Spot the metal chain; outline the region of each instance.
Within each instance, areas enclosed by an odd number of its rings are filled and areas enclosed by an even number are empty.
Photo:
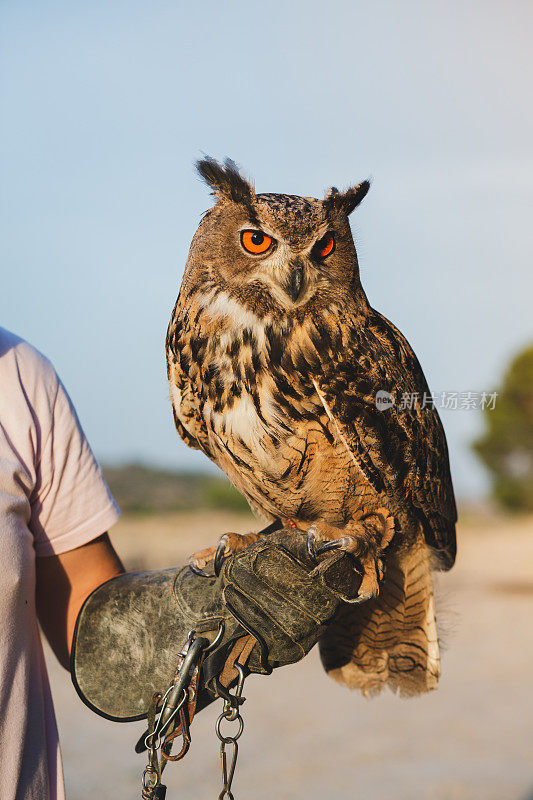
[[[143,800],[164,800],[167,788],[161,782],[161,774],[166,763],[169,759],[172,740],[170,733],[179,713],[189,699],[191,678],[199,670],[203,657],[218,645],[224,633],[224,623],[220,622],[217,634],[212,642],[203,637],[197,637],[195,631],[190,631],[185,645],[177,657],[177,666],[174,680],[162,697],[160,692],[155,694],[148,714],[148,733],[145,738],[144,743],[148,751],[148,763],[143,773],[141,785],[141,795]],[[160,759],[157,753],[168,740],[169,744],[168,752],[164,749]]]
[[[242,666],[236,661],[233,666],[237,671],[239,676],[236,693],[224,702],[224,708],[215,725],[215,732],[221,742],[220,751],[222,774],[222,789],[217,800],[235,800],[231,788],[234,776],[238,755],[238,740],[244,731],[244,721],[240,713],[240,706],[243,701],[242,694],[245,676]],[[232,735],[224,734],[221,730],[222,721],[229,723],[237,722],[238,726],[237,731]],[[229,746],[231,747],[231,759],[225,748]],[[230,765],[228,770],[228,760]]]
[[[158,753],[169,729],[189,697],[189,685],[191,676],[199,667],[202,657],[216,647],[225,630],[222,623],[213,643],[201,637],[197,637],[194,631],[189,632],[187,642],[178,656],[178,664],[174,680],[163,696],[159,693],[155,693],[148,716],[149,729],[144,741],[148,752],[148,763],[143,773],[142,782],[142,800],[164,800],[166,796],[166,787],[161,782],[161,774],[165,764],[163,756],[159,758]],[[233,695],[215,679],[215,683],[224,699],[223,711],[218,718],[215,727],[216,734],[221,743],[220,752],[222,775],[222,789],[217,800],[235,800],[231,790],[238,756],[238,740],[244,731],[244,721],[239,709],[244,701],[242,695],[246,673],[236,659],[233,665],[238,674],[237,687]],[[221,731],[222,722],[229,723],[237,723],[237,731],[230,735]],[[169,754],[165,752],[164,757],[168,760]]]

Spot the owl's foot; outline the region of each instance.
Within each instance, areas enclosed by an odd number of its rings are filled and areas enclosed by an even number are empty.
[[[334,549],[341,549],[351,554],[356,562],[356,568],[363,578],[355,602],[363,602],[378,595],[380,582],[384,574],[384,566],[381,556],[394,534],[394,519],[388,510],[380,508],[361,514],[358,518],[351,521],[342,529],[318,520],[308,530],[308,552],[315,560],[322,554]]]
[[[253,532],[241,534],[231,532],[223,535],[219,540],[217,546],[206,548],[194,554],[189,557],[189,565],[193,571],[204,576],[209,576],[204,570],[211,562],[214,562],[214,574],[218,576],[223,560],[230,555],[240,552],[255,542],[260,538],[260,534]]]

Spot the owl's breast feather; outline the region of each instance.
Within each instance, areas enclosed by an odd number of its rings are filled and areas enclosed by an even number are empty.
[[[193,302],[183,307],[180,344],[186,350],[187,358],[180,358],[182,382],[170,390],[176,414],[185,429],[198,438],[199,423],[206,445],[202,448],[226,471],[227,458],[258,472],[268,479],[280,481],[292,462],[300,462],[308,433],[309,421],[316,414],[316,420],[324,413],[316,396],[313,404],[313,385],[295,387],[295,376],[286,372],[281,365],[284,352],[288,352],[302,337],[293,330],[285,330],[269,318],[260,318],[223,292],[210,291],[197,296]]]
[[[290,420],[285,417],[282,410],[275,404],[269,391],[263,384],[256,385],[252,395],[241,385],[239,396],[228,398],[228,402],[220,408],[215,409],[214,405],[208,401],[204,404],[203,413],[212,447],[225,455],[229,453],[238,459],[243,461],[252,469],[259,470],[274,480],[279,479],[284,470],[283,459],[278,456],[290,443],[292,438],[298,438],[298,432],[289,427]]]
[[[345,499],[352,494],[357,471],[337,438],[313,384],[312,345],[300,329],[283,331],[270,322],[242,314],[228,315],[231,305],[219,301],[215,309],[207,306],[198,314],[193,314],[190,305],[181,328],[183,332],[179,341],[185,352],[174,346],[175,386],[171,391],[176,416],[185,432],[190,434],[256,508],[270,517],[326,516],[333,522],[345,516]],[[334,462],[339,469],[330,469]]]

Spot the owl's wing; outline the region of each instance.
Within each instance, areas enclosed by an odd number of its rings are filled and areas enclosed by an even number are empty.
[[[169,382],[171,400],[175,425],[179,435],[190,448],[202,450],[208,457],[214,460],[214,456],[210,450],[208,432],[200,407],[202,399],[191,385],[189,374],[191,358],[197,344],[194,337],[194,329],[189,324],[189,313],[182,313],[181,302],[181,297],[178,297],[168,328],[166,340],[167,374]]]
[[[403,335],[383,316],[371,309],[365,325],[348,325],[349,332],[343,331],[340,346],[327,348],[327,353],[321,354],[321,374],[316,380],[316,388],[340,435],[369,482],[379,492],[386,492],[396,505],[406,506],[422,524],[426,541],[440,553],[443,568],[449,569],[453,565],[456,552],[455,524],[457,517],[446,439],[438,413],[431,405],[428,386],[418,360]],[[395,398],[393,405],[380,409],[376,406],[376,393],[381,389]],[[410,403],[414,395],[418,402]],[[422,407],[425,396],[426,407]]]

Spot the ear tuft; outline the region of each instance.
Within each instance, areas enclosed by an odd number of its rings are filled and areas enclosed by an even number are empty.
[[[328,191],[325,198],[325,202],[331,209],[342,210],[348,215],[359,205],[369,191],[370,185],[370,181],[366,180],[356,186],[348,189],[344,192],[340,192],[336,187],[331,187]]]
[[[255,195],[254,186],[241,176],[237,166],[230,158],[226,159],[223,164],[210,157],[206,157],[196,162],[196,167],[200,176],[212,189],[215,196],[219,199],[225,198],[237,203],[251,204]]]

